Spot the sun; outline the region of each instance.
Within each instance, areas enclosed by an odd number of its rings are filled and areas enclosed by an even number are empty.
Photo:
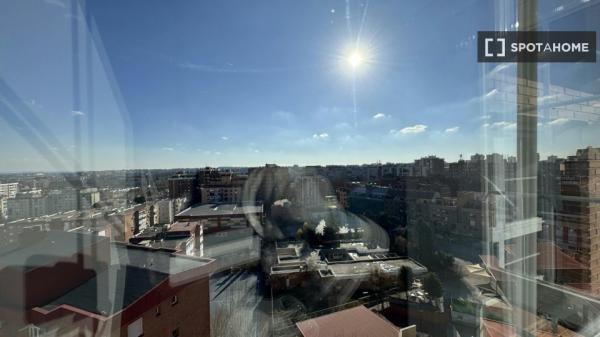
[[[362,65],[364,62],[364,58],[362,54],[357,50],[355,50],[348,56],[347,60],[350,65],[353,69],[355,69]]]

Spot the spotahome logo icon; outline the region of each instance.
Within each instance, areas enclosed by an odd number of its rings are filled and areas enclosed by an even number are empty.
[[[483,31],[478,33],[478,62],[596,62],[596,31],[538,31],[516,32]]]
[[[486,38],[484,39],[485,43],[485,57],[505,57],[506,53],[505,54],[506,39],[504,38]],[[500,43],[500,51],[496,53],[489,51],[491,50],[490,45],[492,42]]]

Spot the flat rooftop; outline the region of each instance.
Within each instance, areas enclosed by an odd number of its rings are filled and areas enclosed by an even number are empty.
[[[342,278],[349,277],[365,276],[369,275],[373,268],[377,266],[385,272],[392,273],[399,273],[401,266],[411,267],[415,276],[419,276],[424,274],[427,272],[427,268],[415,261],[409,258],[399,258],[397,259],[392,259],[380,261],[358,261],[328,264],[326,269],[330,270],[334,277]]]
[[[242,206],[235,204],[212,204],[204,204],[192,206],[176,215],[176,217],[207,217],[230,216],[242,216],[246,214],[261,213],[263,212],[263,205],[246,205]]]
[[[73,233],[50,231],[34,231],[21,234],[24,241],[17,241],[0,249],[0,270],[9,267],[27,270],[42,266],[52,265],[71,257],[80,251],[108,239],[109,238],[80,233]]]

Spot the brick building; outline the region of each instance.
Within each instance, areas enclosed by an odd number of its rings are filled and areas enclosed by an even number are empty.
[[[595,295],[600,295],[600,201],[600,153],[600,148],[589,147],[585,149],[579,149],[575,156],[570,156],[564,163],[564,173],[561,178],[560,188],[561,192],[561,207],[556,217],[555,239],[557,244],[567,253],[586,265],[588,269],[588,273],[579,283],[590,283],[590,289]]]
[[[209,277],[213,260],[188,257],[176,254],[172,250],[147,248],[111,242],[108,238],[83,234],[41,231],[24,233],[17,243],[0,251],[0,318],[3,322],[0,335],[13,337],[64,336],[126,336],[130,337],[151,336],[210,336]]]

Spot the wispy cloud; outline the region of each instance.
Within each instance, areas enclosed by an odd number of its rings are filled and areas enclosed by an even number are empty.
[[[511,130],[516,129],[516,122],[500,121],[499,122],[489,123],[484,123],[481,127],[487,128],[502,129],[507,130]]]
[[[226,136],[222,136],[221,139],[225,141],[229,140],[230,139]]]
[[[162,147],[162,150],[165,151],[170,151],[168,152],[174,151],[174,148],[172,147]]]
[[[455,127],[447,128],[445,131],[445,133],[451,134],[455,133],[459,131],[459,127],[457,126],[453,126]]]
[[[329,139],[329,134],[327,133],[322,133],[318,134],[316,133],[311,137],[314,139],[321,140],[325,140]]]
[[[393,133],[410,134],[416,134],[425,132],[428,127],[427,125],[421,124],[415,124],[417,125],[409,126],[405,127],[399,130],[392,130],[389,132]]]
[[[383,113],[376,113],[372,118],[376,120],[383,119],[387,117],[389,117],[389,116]]]
[[[484,95],[484,98],[489,98],[495,96],[498,92],[499,91],[495,88],[493,89]]]
[[[565,124],[569,122],[569,119],[565,118],[558,118],[553,120],[549,122],[548,121],[548,125],[553,126],[560,126]]]
[[[72,111],[73,116],[83,116],[86,114],[81,111],[79,111],[73,110],[75,111]]]

